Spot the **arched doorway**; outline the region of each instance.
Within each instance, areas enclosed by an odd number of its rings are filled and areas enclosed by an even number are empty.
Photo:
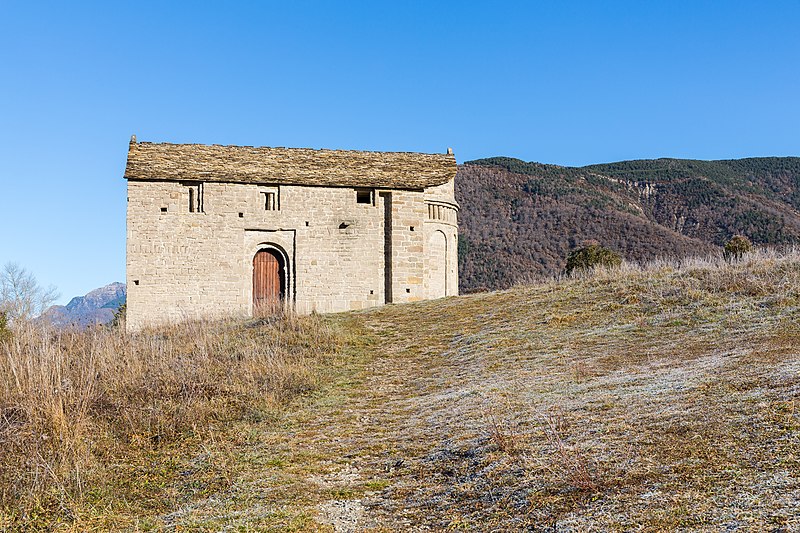
[[[277,250],[269,249],[261,249],[255,255],[253,261],[253,315],[260,316],[275,314],[282,310],[286,292],[286,266],[282,256]]]

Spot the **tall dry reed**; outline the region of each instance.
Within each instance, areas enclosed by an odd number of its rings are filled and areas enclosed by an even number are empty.
[[[99,328],[80,331],[57,331],[33,324],[18,325],[11,339],[0,343],[0,505],[6,514],[24,514],[38,509],[69,508],[93,480],[102,477],[103,463],[128,446],[156,446],[188,436],[201,437],[228,421],[259,415],[279,407],[296,396],[318,385],[318,355],[331,352],[337,338],[333,331],[319,319],[287,316],[269,323],[215,322],[192,322],[129,336],[118,329]]]

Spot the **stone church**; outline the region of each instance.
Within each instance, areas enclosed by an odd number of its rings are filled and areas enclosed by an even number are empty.
[[[457,245],[457,204],[454,197],[455,159],[450,149],[444,154],[377,152],[137,142],[134,136],[130,142],[125,177],[128,181],[127,216],[127,323],[129,329],[186,319],[260,315],[288,309],[300,313],[335,312],[458,294]]]

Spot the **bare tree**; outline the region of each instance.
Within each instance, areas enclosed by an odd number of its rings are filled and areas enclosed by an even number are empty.
[[[10,262],[5,264],[0,272],[0,312],[4,312],[12,326],[15,322],[29,320],[39,315],[53,303],[60,296],[54,286],[44,288],[39,285],[33,274],[16,263]]]

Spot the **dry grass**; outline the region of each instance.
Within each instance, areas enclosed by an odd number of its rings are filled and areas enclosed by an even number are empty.
[[[800,529],[800,277],[800,252],[758,252],[731,264],[715,259],[624,266],[571,279],[553,280],[496,292],[317,318],[290,327],[276,349],[300,370],[277,381],[288,393],[266,403],[278,405],[310,386],[316,390],[270,419],[250,415],[260,382],[246,377],[230,396],[217,392],[218,379],[194,379],[188,388],[176,385],[192,358],[177,355],[197,352],[203,365],[213,367],[216,354],[251,352],[260,337],[274,338],[281,325],[247,328],[233,324],[215,326],[205,348],[180,348],[194,334],[123,338],[114,342],[164,347],[172,363],[155,368],[141,382],[169,392],[143,397],[123,391],[148,389],[109,382],[111,403],[83,411],[97,439],[71,441],[90,446],[88,466],[49,467],[69,482],[52,500],[72,511],[48,509],[76,529],[258,530],[392,530],[723,531],[792,531]],[[167,399],[185,393],[198,401],[197,429],[178,415],[157,415],[154,420],[176,420],[162,427],[146,414],[179,412]],[[320,380],[314,351],[337,353]],[[106,477],[83,477],[85,469],[98,469],[96,456],[125,466],[100,468]],[[99,478],[125,496],[95,495]],[[63,494],[83,495],[74,507]],[[233,422],[220,425],[215,411]],[[40,466],[39,479],[51,474]],[[35,404],[49,405],[45,395]],[[95,517],[81,516],[95,508]]]
[[[237,322],[189,323],[129,336],[118,330],[99,328],[82,332],[52,331],[31,325],[16,329],[12,340],[0,346],[0,501],[6,521],[19,527],[41,527],[61,521],[72,522],[104,485],[110,492],[135,482],[136,471],[121,474],[115,466],[158,450],[212,440],[231,421],[246,419],[256,421],[273,416],[292,399],[319,386],[322,354],[333,352],[337,341],[334,332],[318,319],[286,316],[270,325]]]
[[[565,439],[566,426],[562,413],[551,413],[543,417],[542,423],[547,444],[550,449],[548,456],[548,460],[543,462],[544,468],[548,470],[552,476],[560,477],[563,483],[570,487],[583,491],[598,491],[602,486],[595,473],[596,465],[590,464],[590,460],[578,450],[576,446],[570,446]]]
[[[489,436],[493,444],[502,452],[511,456],[516,456],[522,452],[524,445],[519,427],[513,422],[503,416],[502,412],[498,412],[495,408],[489,406],[487,425],[489,429]],[[511,409],[507,404],[503,410],[507,412]]]
[[[404,436],[408,470],[396,476],[382,497],[373,501],[372,516],[378,523],[412,523],[416,527],[514,530],[551,527],[557,530],[703,530],[786,531],[799,527],[800,505],[800,426],[794,406],[800,393],[800,252],[790,250],[757,252],[729,265],[721,259],[691,259],[597,270],[578,279],[553,280],[503,291],[377,311],[364,318],[383,339],[382,346],[404,363],[401,367],[382,366],[383,371],[404,373],[409,392],[385,400],[406,407],[393,423],[393,434]],[[487,409],[485,398],[496,398]],[[385,375],[371,381],[386,382]]]

